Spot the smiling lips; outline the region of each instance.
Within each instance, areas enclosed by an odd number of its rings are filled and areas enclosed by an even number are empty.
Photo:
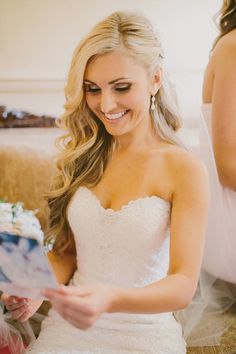
[[[123,117],[129,110],[126,110],[124,111],[112,114],[104,113],[105,117],[109,120],[113,120],[111,121],[117,120]]]

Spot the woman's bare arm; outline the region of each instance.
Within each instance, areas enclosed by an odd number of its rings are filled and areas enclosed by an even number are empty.
[[[180,155],[177,159],[179,165],[174,174],[176,187],[173,198],[173,202],[171,218],[170,268],[168,276],[162,280],[140,289],[117,289],[114,293],[114,298],[108,311],[113,312],[149,313],[174,311],[186,307],[191,301],[196,289],[201,263],[204,245],[204,238],[207,219],[208,203],[208,180],[205,168],[198,162],[189,157],[183,156],[183,159]]]

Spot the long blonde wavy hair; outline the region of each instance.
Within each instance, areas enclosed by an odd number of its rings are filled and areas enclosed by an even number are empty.
[[[146,68],[147,72],[151,75],[162,65],[163,55],[160,42],[153,30],[150,22],[140,14],[125,12],[115,12],[96,25],[92,30],[80,43],[74,53],[65,90],[66,100],[64,113],[57,122],[59,127],[66,130],[66,134],[57,140],[57,145],[61,151],[57,161],[57,173],[54,179],[51,189],[46,195],[50,212],[50,222],[46,237],[46,243],[52,236],[55,237],[54,251],[58,253],[75,253],[73,236],[67,221],[67,209],[69,201],[79,186],[93,187],[100,181],[114,148],[114,140],[99,120],[89,109],[86,103],[83,83],[86,66],[95,57],[121,49],[136,60]],[[160,136],[167,141],[174,144],[179,144],[175,132],[181,125],[173,90],[163,72],[163,84],[156,95],[156,109],[151,112],[153,127]]]
[[[216,23],[218,19],[218,26],[220,33],[218,37],[216,39],[213,45],[213,50],[220,39],[222,37],[231,31],[236,28],[236,0],[224,0],[221,9],[216,15],[215,17]]]

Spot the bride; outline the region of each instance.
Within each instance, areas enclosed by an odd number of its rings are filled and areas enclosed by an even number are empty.
[[[203,89],[203,111],[212,139],[213,148],[219,177],[222,186],[222,195],[224,206],[224,210],[222,207],[221,221],[224,225],[224,233],[217,238],[213,233],[207,240],[203,264],[205,269],[210,273],[225,280],[236,284],[236,213],[236,98],[236,4],[236,0],[224,0],[220,15],[219,27],[220,33],[214,44],[211,56],[207,67],[205,73]]]
[[[74,53],[66,89],[65,113],[59,121],[59,126],[65,129],[64,145],[57,163],[58,171],[53,188],[48,195],[48,203],[51,213],[49,235],[55,235],[54,249],[49,258],[60,283],[68,284],[55,291],[48,289],[43,294],[52,302],[52,308],[43,323],[41,332],[37,340],[26,351],[30,353],[122,353],[185,354],[186,347],[181,328],[172,313],[187,306],[191,301],[197,285],[203,250],[208,204],[208,182],[206,170],[201,163],[182,147],[176,135],[180,121],[162,64],[163,58],[160,42],[148,20],[141,15],[123,12],[116,12],[106,18],[95,27],[80,44]],[[14,318],[25,322],[36,310],[41,303],[28,299],[17,299],[4,294],[3,299]]]

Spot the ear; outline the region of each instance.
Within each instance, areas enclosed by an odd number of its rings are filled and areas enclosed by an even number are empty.
[[[155,71],[151,79],[151,87],[150,92],[151,90],[151,95],[156,95],[156,94],[161,86],[162,82],[162,68],[157,68],[159,69]]]

